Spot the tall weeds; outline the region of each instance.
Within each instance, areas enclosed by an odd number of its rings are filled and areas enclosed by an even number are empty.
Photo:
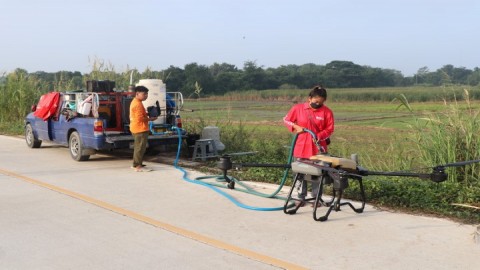
[[[443,164],[468,160],[480,159],[480,111],[472,109],[471,102],[468,90],[464,90],[463,99],[466,106],[461,106],[460,102],[456,101],[450,104],[445,101],[446,110],[440,113],[433,114],[429,114],[425,117],[416,119],[415,124],[410,127],[414,131],[413,143],[418,149],[420,154],[419,158],[423,164]],[[467,186],[480,181],[480,167],[477,163],[471,165],[458,167],[449,169],[449,181],[463,183]]]
[[[18,69],[13,72],[6,75],[6,79],[4,84],[0,85],[0,133],[17,133],[22,130],[23,119],[30,110],[32,105],[37,102],[38,98],[44,93],[45,84],[40,81],[28,75],[26,71]]]
[[[472,108],[469,92],[465,89],[461,101],[443,102],[446,109],[439,113],[428,113],[421,117],[414,116],[414,123],[410,125],[411,135],[407,140],[407,145],[393,143],[388,151],[398,154],[392,156],[392,162],[386,166],[394,165],[403,170],[412,169],[417,172],[423,166],[427,173],[433,172],[431,166],[442,165],[455,162],[480,159],[480,112]],[[419,209],[424,213],[432,213],[461,219],[467,222],[480,222],[480,216],[473,210],[466,208],[458,208],[454,204],[464,204],[478,207],[480,194],[480,166],[478,163],[457,167],[445,167],[449,176],[447,181],[439,184],[428,181],[420,181],[416,179],[384,178],[379,178],[365,186],[368,198],[377,204],[411,209]],[[400,107],[404,107],[413,112],[413,110],[405,96],[400,95],[396,100],[400,102]],[[352,184],[352,189],[348,190],[346,196],[358,197],[358,187]]]

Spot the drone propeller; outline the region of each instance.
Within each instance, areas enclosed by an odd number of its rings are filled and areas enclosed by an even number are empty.
[[[475,163],[479,163],[480,161],[480,160],[470,160],[468,161],[464,161],[452,163],[448,163],[443,165],[436,166],[436,168],[445,167],[460,167]]]

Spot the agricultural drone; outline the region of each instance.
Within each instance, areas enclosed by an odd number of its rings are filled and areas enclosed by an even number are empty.
[[[363,183],[363,177],[375,175],[380,176],[415,177],[424,180],[428,180],[438,183],[445,181],[449,176],[444,170],[449,167],[459,167],[480,162],[480,160],[473,160],[444,164],[431,167],[431,173],[392,172],[370,171],[358,165],[355,156],[350,159],[331,156],[326,153],[321,153],[310,158],[297,160],[289,164],[269,164],[247,163],[233,163],[231,159],[233,155],[225,155],[221,157],[216,166],[223,172],[223,176],[227,183],[228,188],[235,189],[235,181],[227,176],[228,170],[235,168],[236,169],[244,167],[266,167],[289,168],[295,173],[294,180],[283,208],[284,213],[292,215],[307,201],[314,201],[314,206],[322,205],[328,207],[327,212],[322,216],[317,217],[317,207],[313,207],[313,217],[315,221],[326,221],[332,210],[340,211],[341,206],[348,205],[351,209],[357,213],[362,213],[366,204],[365,193]],[[294,189],[295,189],[297,182],[302,180],[309,181],[319,181],[319,188],[316,196],[302,200],[291,197]],[[341,202],[344,190],[349,186],[349,180],[355,180],[359,182],[361,201],[361,206],[357,208],[349,202]],[[324,186],[331,184],[333,192],[332,197],[329,201],[325,201],[322,197]],[[310,133],[316,145],[320,151],[320,146],[314,133],[306,129],[304,131]],[[298,202],[293,209],[289,209],[292,201]]]

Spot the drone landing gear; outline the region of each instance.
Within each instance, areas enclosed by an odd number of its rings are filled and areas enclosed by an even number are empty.
[[[230,189],[234,189],[235,187],[235,182],[234,180],[229,178],[226,173],[225,171],[224,176],[224,178],[227,183],[227,187]]]
[[[323,216],[317,217],[317,209],[315,208],[313,213],[313,217],[315,221],[326,221],[332,210],[335,210],[335,212],[341,211],[341,206],[348,205],[354,212],[358,213],[362,213],[364,209],[365,205],[365,194],[362,179],[358,178],[360,188],[362,203],[361,207],[357,208],[354,207],[352,203],[348,202],[341,202],[341,200],[343,193],[343,189],[337,189],[335,186],[335,181],[334,179],[333,196],[332,201],[336,201],[334,203],[330,205],[325,215]],[[319,189],[319,194],[317,194],[317,196],[321,196],[320,192],[322,188]],[[323,182],[322,185],[323,187]],[[337,195],[338,192],[338,197]]]
[[[365,206],[365,194],[362,179],[361,177],[351,177],[354,179],[359,181],[362,203],[361,207],[358,208],[354,207],[352,203],[348,202],[341,202],[343,194],[343,190],[348,187],[348,178],[345,174],[334,172],[324,171],[319,177],[320,185],[317,193],[315,197],[310,198],[303,200],[292,198],[293,191],[298,181],[305,179],[305,174],[297,173],[295,177],[294,182],[284,205],[284,213],[292,215],[296,213],[298,210],[305,202],[314,201],[313,210],[313,217],[315,221],[326,221],[333,209],[336,212],[341,211],[341,206],[348,205],[355,213],[362,213]],[[333,198],[329,201],[325,201],[322,197],[325,184],[333,184]],[[329,207],[325,215],[318,217],[317,212],[318,206],[322,206]],[[295,208],[289,210],[287,209],[290,201],[297,201]],[[307,179],[306,181],[312,181]]]
[[[305,179],[305,174],[298,173],[295,175],[294,182],[290,190],[286,201],[283,209],[285,214],[288,214],[292,215],[296,213],[298,209],[304,205],[309,202],[314,201],[314,205],[318,205],[329,206],[334,202],[334,197],[331,201],[327,202],[322,199],[321,195],[323,192],[323,183],[324,179],[322,176],[318,179],[314,180]],[[312,182],[316,181],[320,181],[320,184],[317,196],[315,197],[304,199],[297,199],[292,197],[293,191],[298,183],[303,180]],[[291,201],[297,202],[294,209],[287,210],[288,206]],[[315,212],[317,207],[314,207]]]

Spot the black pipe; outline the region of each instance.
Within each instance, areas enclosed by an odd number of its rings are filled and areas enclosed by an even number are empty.
[[[280,168],[291,168],[291,165],[289,164],[272,164],[264,163],[266,164],[256,163],[233,163],[233,165],[232,166],[236,168],[249,167],[268,167],[273,168],[271,167]]]
[[[363,170],[362,175],[368,176],[371,175],[390,176],[397,176],[410,177],[429,178],[430,176],[430,174],[413,173],[401,172],[384,172],[368,171],[364,171]]]
[[[449,175],[444,172],[443,168],[438,168],[433,171],[433,172],[429,174],[423,173],[417,173],[395,172],[385,172],[365,171],[361,171],[361,174],[364,176],[374,175],[387,176],[414,177],[418,177],[418,178],[426,180],[430,180],[437,183],[442,182],[447,180],[448,176]]]

